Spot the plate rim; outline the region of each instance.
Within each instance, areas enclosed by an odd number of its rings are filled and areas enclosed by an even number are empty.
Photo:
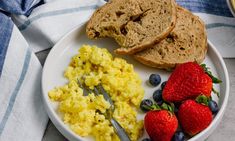
[[[44,86],[43,82],[46,80],[46,76],[45,72],[51,55],[52,54],[57,50],[58,46],[62,43],[72,34],[76,31],[77,31],[81,32],[82,28],[86,23],[85,21],[74,28],[66,34],[53,46],[48,55],[45,61],[42,72],[41,82],[41,86],[43,103],[45,109],[50,119],[58,130],[63,135],[68,139],[71,140],[82,141],[82,139],[79,135],[75,134],[72,130],[68,128],[61,119],[56,113],[52,107],[48,97],[48,95],[44,90]],[[222,57],[219,53],[218,51],[212,43],[208,40],[207,39],[208,47],[208,48],[212,50],[212,51],[218,58],[223,70],[225,78],[225,88],[225,96],[220,109],[216,116],[213,120],[211,124],[204,130],[189,140],[190,141],[198,141],[202,139],[200,138],[207,138],[213,132],[220,122],[224,114],[228,101],[230,86],[228,71],[224,61]]]

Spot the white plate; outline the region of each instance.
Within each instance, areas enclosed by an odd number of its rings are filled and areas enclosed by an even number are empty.
[[[83,44],[96,45],[99,47],[104,47],[108,49],[112,53],[114,48],[118,46],[114,41],[110,39],[90,40],[86,37],[85,30],[85,26],[81,25],[76,28],[69,33],[56,44],[50,52],[48,56],[44,65],[43,73],[42,78],[42,86],[43,98],[44,104],[50,118],[59,131],[67,138],[72,141],[76,141],[80,140],[89,141],[93,139],[91,137],[85,138],[80,137],[70,130],[68,126],[64,124],[57,109],[58,104],[50,100],[48,96],[48,92],[52,89],[57,86],[61,86],[67,83],[67,79],[63,78],[63,74],[69,63],[71,59],[71,57],[78,53],[78,50]],[[209,127],[197,135],[190,139],[190,141],[201,141],[207,138],[217,126],[221,120],[223,114],[228,100],[229,92],[229,80],[227,70],[224,62],[222,58],[216,50],[214,46],[208,41],[209,49],[206,58],[204,62],[210,67],[212,72],[221,79],[222,79],[223,83],[219,85],[215,85],[215,88],[220,91],[221,95],[219,103],[220,110]],[[136,61],[130,57],[124,56],[118,56],[125,58],[128,62],[133,64],[136,72],[139,73],[143,81],[143,86],[145,90],[145,98],[150,98],[154,90],[158,89],[158,87],[154,88],[147,85],[146,81],[151,73],[158,73],[162,76],[162,81],[167,80],[170,74],[169,72],[164,71],[144,66]],[[144,115],[139,113],[138,119],[143,119]],[[214,99],[218,100],[216,96],[212,94]],[[145,133],[144,137],[147,137],[147,134]]]

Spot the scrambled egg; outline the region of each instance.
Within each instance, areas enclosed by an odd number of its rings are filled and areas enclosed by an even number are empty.
[[[129,64],[124,60],[120,58],[113,58],[111,54],[105,48],[99,48],[95,46],[84,45],[79,49],[79,53],[73,57],[70,64],[66,70],[64,75],[69,80],[68,84],[54,89],[49,92],[50,99],[59,102],[59,111],[62,113],[64,122],[70,126],[73,131],[81,136],[93,135],[97,141],[120,141],[114,130],[109,120],[105,116],[106,111],[110,108],[110,103],[106,101],[102,95],[97,96],[92,93],[87,96],[83,96],[83,90],[78,86],[77,80],[78,80],[87,85],[92,90],[96,85],[101,84],[110,95],[113,101],[114,101],[115,109],[112,116],[122,125],[128,134],[132,141],[136,141],[143,134],[143,121],[137,121],[137,109],[144,95],[144,91],[141,85],[141,80],[136,72],[134,72],[133,65]]]

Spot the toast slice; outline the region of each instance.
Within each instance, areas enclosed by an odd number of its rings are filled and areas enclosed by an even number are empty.
[[[121,47],[114,51],[118,54],[133,54],[139,51],[146,49],[159,42],[167,36],[173,29],[175,25],[176,21],[176,5],[174,0],[112,0],[103,6],[95,11],[88,23],[86,29],[87,36],[91,39],[95,39],[105,37],[110,37],[114,38]]]
[[[207,40],[206,29],[204,24],[199,17],[194,15],[189,11],[177,5],[177,21],[175,27],[172,32],[168,35],[166,39],[163,40],[159,43],[155,45],[151,48],[145,50],[141,52],[136,53],[134,56],[135,59],[144,64],[152,67],[164,69],[172,69],[178,64],[191,61],[195,62],[200,63],[204,60],[207,50]]]

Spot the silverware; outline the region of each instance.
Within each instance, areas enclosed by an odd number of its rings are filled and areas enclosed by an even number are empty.
[[[235,0],[227,0],[227,4],[230,10],[230,11],[233,15],[235,18]]]
[[[105,90],[101,84],[98,84],[100,85],[94,87],[94,90],[89,89],[86,85],[84,85],[78,80],[79,87],[80,86],[83,90],[83,95],[86,96],[90,93],[92,93],[92,91],[95,95],[99,95],[102,94],[105,100],[109,102],[111,106],[110,107],[106,112],[105,117],[109,120],[113,127],[114,127],[115,131],[119,137],[120,140],[123,141],[131,141],[128,135],[124,129],[113,116],[113,113],[115,109],[114,103],[113,102],[109,95]]]

